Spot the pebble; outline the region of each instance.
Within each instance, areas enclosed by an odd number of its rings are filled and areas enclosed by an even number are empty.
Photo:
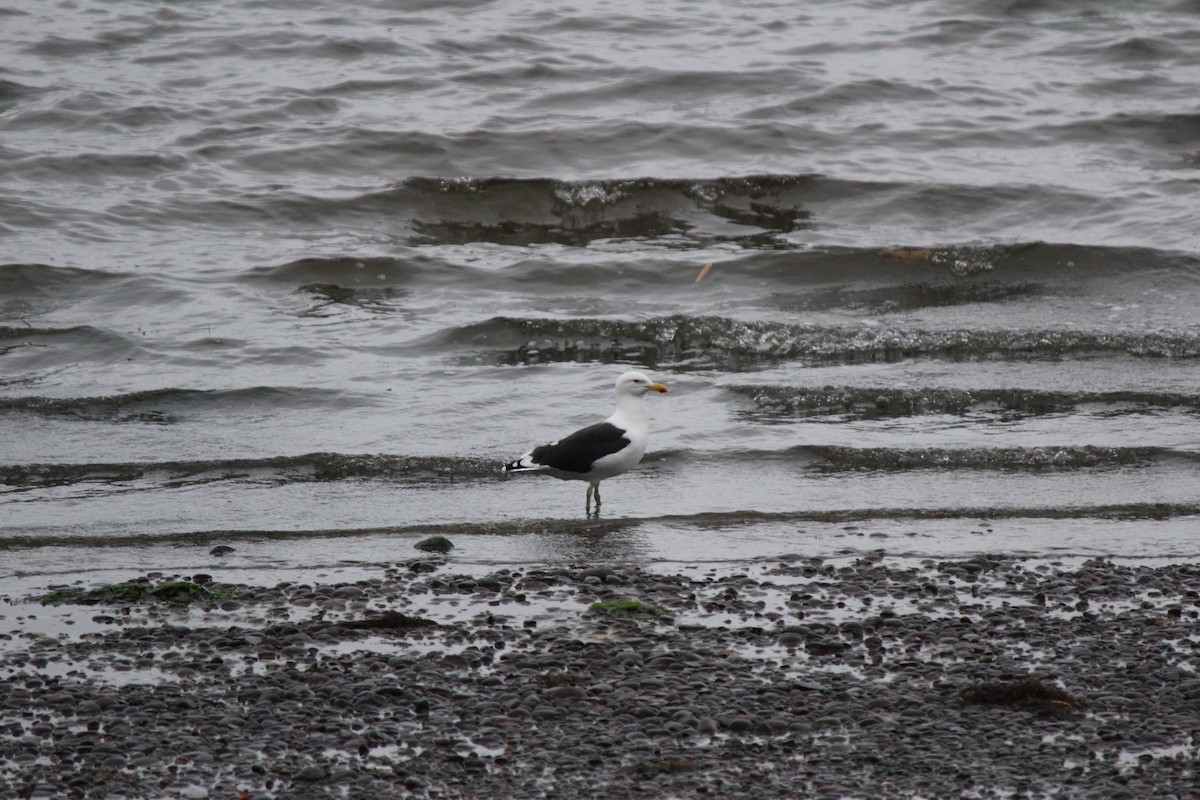
[[[295,774],[295,778],[300,781],[311,782],[323,780],[326,776],[326,772],[324,768],[318,765],[310,765],[300,770]]]
[[[878,558],[824,562],[796,557],[772,562],[769,576],[748,567],[700,578],[631,567],[519,568],[473,578],[437,561],[416,560],[352,585],[240,587],[212,583],[235,614],[212,614],[198,606],[175,617],[135,603],[94,634],[39,643],[0,641],[8,671],[0,685],[0,786],[17,786],[28,797],[137,796],[148,785],[175,796],[328,798],[346,796],[615,797],[955,797],[967,787],[987,787],[980,796],[1191,797],[1197,764],[1191,744],[1200,691],[1189,643],[1196,620],[1200,566],[1136,567],[1091,561],[1079,568],[990,556],[914,567]],[[959,697],[968,687],[1031,676],[1080,698],[1080,708],[1049,716],[1018,707],[965,705]],[[602,593],[668,607],[671,618],[612,620],[582,613]],[[345,629],[334,623],[368,616],[383,608],[433,618],[439,626],[411,631]],[[156,669],[153,682],[130,669]],[[69,667],[41,672],[53,660]]]

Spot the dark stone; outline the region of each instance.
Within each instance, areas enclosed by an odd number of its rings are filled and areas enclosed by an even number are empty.
[[[441,536],[432,536],[417,542],[413,547],[424,552],[447,553],[454,549],[454,545],[448,538]]]
[[[308,782],[314,782],[322,780],[327,776],[324,768],[318,765],[310,765],[298,771],[294,776],[296,780]]]

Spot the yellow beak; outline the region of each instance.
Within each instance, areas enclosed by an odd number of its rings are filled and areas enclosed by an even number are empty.
[[[666,386],[662,384],[658,383],[654,383],[649,386],[649,390],[656,391],[660,393],[666,393],[668,390]]]

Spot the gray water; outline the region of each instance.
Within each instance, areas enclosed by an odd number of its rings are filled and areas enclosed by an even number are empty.
[[[50,574],[90,568],[298,567],[402,559],[429,532],[451,536],[462,559],[511,563],[611,559],[732,561],[784,553],[934,556],[984,552],[1183,559],[1199,556],[1200,361],[1200,3],[727,3],[295,2],[79,2],[9,2],[0,9],[0,554],[5,574]],[[503,461],[610,413],[614,377],[629,366],[644,369],[671,389],[650,399],[651,451],[640,469],[605,483],[602,519],[584,520],[584,484],[498,476]],[[207,555],[214,543],[236,548],[224,561]]]

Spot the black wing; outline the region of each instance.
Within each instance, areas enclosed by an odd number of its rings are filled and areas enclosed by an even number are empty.
[[[594,462],[607,455],[618,452],[630,444],[630,440],[625,437],[626,431],[608,422],[602,422],[584,428],[555,443],[539,446],[531,451],[532,461],[562,471],[584,474],[590,471]]]

